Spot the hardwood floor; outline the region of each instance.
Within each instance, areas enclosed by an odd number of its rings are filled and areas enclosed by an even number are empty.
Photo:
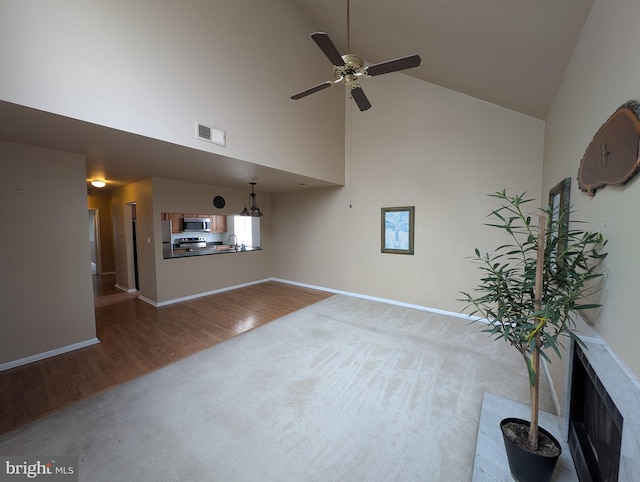
[[[166,365],[321,300],[330,297],[331,293],[275,282],[268,282],[250,286],[160,308],[156,308],[138,299],[136,294],[128,294],[115,289],[115,275],[93,275],[97,336],[101,343],[19,367],[0,372],[0,434],[83,399]]]

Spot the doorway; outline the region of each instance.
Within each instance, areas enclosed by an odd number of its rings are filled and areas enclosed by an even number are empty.
[[[100,244],[100,233],[99,212],[98,208],[88,209],[88,226],[89,232],[90,254],[91,273],[94,275],[102,273],[102,264]]]
[[[131,202],[130,206],[131,210],[132,230],[133,256],[133,263],[135,286],[135,290],[138,291],[139,289],[139,283],[138,260],[137,230],[136,221],[137,221],[136,208],[136,204]]]

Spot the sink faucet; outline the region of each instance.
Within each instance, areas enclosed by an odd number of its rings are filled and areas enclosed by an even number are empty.
[[[230,245],[237,249],[237,235],[233,234],[230,234],[228,240]],[[232,238],[234,242],[232,244]]]

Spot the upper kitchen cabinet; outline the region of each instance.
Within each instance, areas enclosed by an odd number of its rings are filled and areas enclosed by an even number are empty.
[[[227,217],[218,215],[211,215],[211,231],[221,233],[227,232]]]
[[[171,233],[178,233],[182,232],[182,214],[178,213],[161,213],[161,220],[171,220]]]
[[[177,233],[181,233],[184,231],[182,219],[185,218],[209,218],[211,221],[211,233],[226,233],[228,228],[227,223],[227,217],[220,215],[186,213],[161,213],[161,220],[171,220],[171,231],[173,234]]]
[[[198,214],[194,217],[210,218],[211,222],[211,232],[218,233],[223,233],[227,231],[227,216],[204,214]],[[190,216],[184,215],[185,218]]]

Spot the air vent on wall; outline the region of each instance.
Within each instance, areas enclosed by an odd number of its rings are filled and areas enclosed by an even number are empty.
[[[226,146],[226,135],[224,131],[196,122],[196,137],[197,139],[213,143],[222,146]]]

